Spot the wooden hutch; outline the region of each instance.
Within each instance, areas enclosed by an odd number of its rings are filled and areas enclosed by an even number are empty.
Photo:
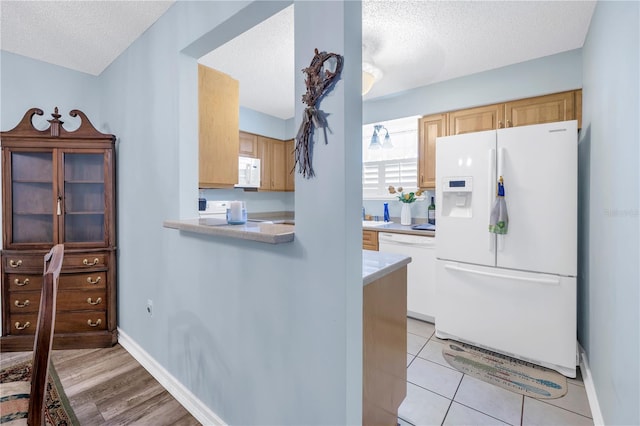
[[[64,244],[64,259],[59,281],[54,343],[56,349],[108,347],[117,343],[116,274],[115,158],[115,136],[98,132],[83,112],[73,109],[68,115],[80,118],[80,126],[74,131],[66,131],[56,108],[46,130],[38,130],[33,123],[34,115],[43,115],[42,109],[32,108],[26,112],[20,123],[12,130],[0,133],[0,143],[2,151],[2,202],[3,242],[1,261],[2,336],[0,341],[1,351],[19,351],[32,350],[38,312],[43,270],[43,256],[56,244]]]

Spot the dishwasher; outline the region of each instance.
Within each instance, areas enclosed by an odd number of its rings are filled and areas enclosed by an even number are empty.
[[[430,322],[435,322],[436,292],[435,255],[435,237],[410,234],[379,232],[379,251],[400,254],[411,257],[412,261],[407,265],[407,316]]]

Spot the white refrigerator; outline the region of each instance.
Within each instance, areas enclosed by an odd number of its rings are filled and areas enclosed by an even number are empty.
[[[436,144],[436,216],[438,239],[436,247],[436,291],[438,303],[435,325],[437,337],[462,341],[553,369],[569,377],[575,377],[577,361],[576,275],[577,271],[577,121],[566,121],[546,124],[510,128],[438,138]],[[499,235],[489,232],[490,216],[496,197],[497,181],[502,175],[508,216],[507,234]]]

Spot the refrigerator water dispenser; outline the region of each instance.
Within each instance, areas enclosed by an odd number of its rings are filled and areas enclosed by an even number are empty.
[[[472,218],[472,201],[473,177],[444,177],[442,185],[442,207],[441,216],[447,217]]]

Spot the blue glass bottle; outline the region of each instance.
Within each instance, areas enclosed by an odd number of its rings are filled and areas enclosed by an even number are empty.
[[[388,203],[384,203],[384,222],[389,222],[390,220],[388,205]]]

